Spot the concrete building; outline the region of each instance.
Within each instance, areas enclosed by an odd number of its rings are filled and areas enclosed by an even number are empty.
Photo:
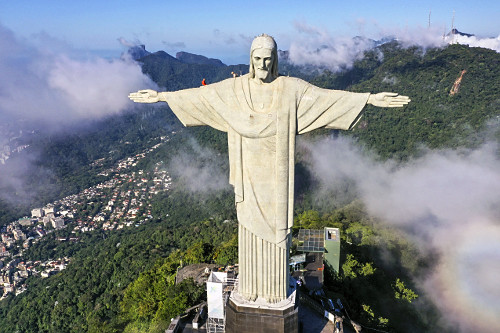
[[[6,248],[5,244],[1,243],[0,244],[0,257],[5,255],[7,252],[7,248]]]
[[[31,212],[32,217],[35,217],[40,218],[44,216],[44,210],[41,208],[34,208],[36,209],[32,209]]]
[[[294,276],[297,278],[302,278],[308,288],[312,290],[321,288],[323,283],[323,278],[324,264],[330,267],[337,272],[339,272],[340,262],[340,230],[337,228],[325,228],[322,230],[303,229],[299,230],[297,250],[306,254],[305,271],[299,276]]]
[[[2,232],[1,237],[2,242],[6,243],[9,238],[8,234],[4,233],[3,234]]]
[[[31,218],[27,217],[24,217],[18,220],[19,225],[24,226],[31,226],[33,224],[33,220],[32,222]]]
[[[26,240],[26,235],[19,229],[14,229],[12,232],[15,240],[17,241],[20,240]]]
[[[55,212],[54,206],[46,206],[48,207],[44,207],[43,210],[45,215],[52,214],[56,213]]]
[[[207,301],[208,309],[207,332],[210,333],[221,333],[225,332],[226,316],[225,305],[229,296],[233,289],[236,281],[233,276],[228,276],[228,273],[222,272],[211,272],[206,284],[207,284]]]
[[[44,227],[46,227],[51,224],[51,218],[48,216],[44,216],[42,219],[42,220]]]
[[[324,246],[325,251],[324,258],[325,262],[339,274],[340,260],[340,232],[338,228],[324,228],[325,235]]]
[[[60,217],[55,217],[57,218],[52,219],[52,225],[54,229],[58,229],[63,227],[64,225],[64,219]]]

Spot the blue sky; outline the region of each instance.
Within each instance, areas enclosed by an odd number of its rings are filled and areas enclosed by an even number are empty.
[[[28,39],[41,33],[68,44],[77,49],[109,55],[118,54],[123,50],[117,40],[121,37],[128,41],[144,43],[149,51],[165,50],[171,54],[182,50],[219,58],[229,63],[242,59],[248,51],[249,38],[264,32],[274,35],[281,49],[287,49],[297,33],[297,26],[311,26],[336,35],[349,36],[363,35],[374,38],[393,30],[424,28],[428,25],[429,10],[431,13],[431,24],[438,30],[450,29],[453,14],[455,10],[455,25],[459,30],[483,37],[497,37],[500,33],[500,1],[393,1],[293,1],[193,1],[101,1],[90,0],[84,1],[35,1],[1,1],[0,24],[11,30],[19,37]]]

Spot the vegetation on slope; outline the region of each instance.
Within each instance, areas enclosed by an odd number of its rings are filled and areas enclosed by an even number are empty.
[[[482,143],[493,133],[488,133],[488,125],[493,123],[498,125],[500,114],[500,55],[494,51],[480,48],[471,48],[461,45],[452,45],[444,49],[430,49],[425,52],[419,48],[402,49],[393,44],[388,44],[381,47],[385,60],[378,66],[374,68],[372,62],[366,65],[370,78],[351,86],[349,90],[378,92],[383,91],[393,91],[410,96],[412,102],[402,110],[398,109],[381,110],[368,105],[361,121],[351,134],[380,154],[381,158],[392,158],[406,159],[418,153],[418,149],[423,145],[429,148],[445,148],[474,147]],[[323,75],[317,78],[314,82],[332,89],[331,83],[335,82],[336,76]],[[458,94],[450,95],[450,91],[462,70],[466,70]]]
[[[12,296],[0,302],[0,332],[121,332],[131,322],[156,318],[150,315],[152,310],[132,315],[135,306],[146,301],[154,308],[160,304],[151,304],[147,293],[132,302],[130,298],[140,292],[136,289],[146,287],[140,282],[146,279],[155,279],[155,283],[149,285],[155,293],[160,293],[155,300],[165,300],[169,297],[177,298],[188,307],[203,297],[204,287],[196,286],[187,281],[182,286],[173,286],[169,277],[179,264],[179,258],[191,255],[191,261],[206,260],[206,256],[212,257],[226,247],[226,243],[233,239],[236,231],[236,223],[213,219],[199,220],[194,224],[189,220],[174,228],[167,223],[151,223],[138,228],[129,228],[104,234],[99,231],[84,237],[78,245],[79,249],[66,269],[60,273],[47,279],[36,277],[30,278],[28,291],[16,297]],[[166,302],[158,311],[163,314],[176,315],[184,310],[178,304]],[[198,258],[195,254],[200,243],[211,245],[212,252]],[[55,256],[63,255],[67,249],[63,246],[59,249],[52,249]],[[166,263],[170,265],[169,274],[165,271]],[[195,203],[187,201],[183,205],[187,207]],[[179,290],[184,290],[183,295],[177,294]],[[161,274],[155,272],[160,267]],[[124,300],[124,294],[129,296]]]
[[[351,318],[364,326],[392,332],[429,332],[438,328],[438,312],[425,296],[419,294],[410,277],[422,277],[427,274],[432,257],[431,253],[423,254],[398,231],[384,227],[368,215],[361,203],[355,201],[350,204],[338,209],[321,213],[317,210],[306,210],[298,214],[294,222],[294,231],[302,228],[311,229],[321,229],[325,227],[339,228],[341,237],[341,265],[339,274],[327,266],[325,273],[325,288],[329,297],[341,299]]]

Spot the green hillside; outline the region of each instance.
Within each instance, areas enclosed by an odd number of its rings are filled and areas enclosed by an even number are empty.
[[[69,132],[39,132],[37,136],[31,138],[25,143],[31,147],[12,157],[6,165],[2,167],[3,176],[13,179],[21,179],[22,186],[21,190],[13,186],[3,186],[0,182],[0,190],[4,195],[0,199],[0,226],[7,224],[20,217],[29,215],[32,208],[41,207],[48,203],[102,182],[106,178],[96,175],[100,172],[122,158],[135,155],[142,150],[159,142],[159,137],[182,127],[173,114],[165,108],[149,108],[137,113],[127,113],[86,124],[78,128],[74,128]],[[92,163],[103,158],[107,159],[105,164]]]
[[[182,62],[163,51],[159,51],[140,59],[142,63],[143,72],[151,77],[159,86],[168,91],[197,87],[201,86],[202,79],[206,79],[206,84],[217,82],[232,77],[231,72],[239,74],[244,74],[248,73],[248,65],[217,66],[206,64],[190,64]]]
[[[363,119],[351,134],[379,153],[383,158],[394,157],[405,159],[417,153],[421,145],[431,148],[442,148],[473,147],[484,142],[488,135],[496,135],[487,131],[491,124],[497,131],[497,140],[500,111],[500,56],[495,51],[458,45],[452,45],[444,49],[431,49],[424,52],[418,48],[401,49],[396,44],[386,44],[380,48],[384,55],[384,59],[378,66],[374,66],[373,55],[355,65],[353,72],[361,72],[362,68],[366,68],[365,80],[349,86],[349,90],[362,92],[394,91],[411,97],[412,101],[403,111],[396,109],[388,109],[381,111],[371,106],[367,107]],[[339,82],[345,82],[345,77],[350,77],[349,73],[342,75],[333,75],[325,74],[315,78],[312,82],[328,88],[335,88]],[[450,91],[462,70],[466,70],[457,94],[450,96]]]

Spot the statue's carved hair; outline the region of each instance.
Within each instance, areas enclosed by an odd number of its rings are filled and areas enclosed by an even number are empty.
[[[279,76],[278,71],[278,62],[277,45],[273,37],[266,34],[262,34],[256,37],[255,37],[252,43],[250,53],[249,74],[251,78],[255,78],[255,71],[252,60],[254,50],[264,48],[272,50],[273,62],[270,69],[273,80]]]

